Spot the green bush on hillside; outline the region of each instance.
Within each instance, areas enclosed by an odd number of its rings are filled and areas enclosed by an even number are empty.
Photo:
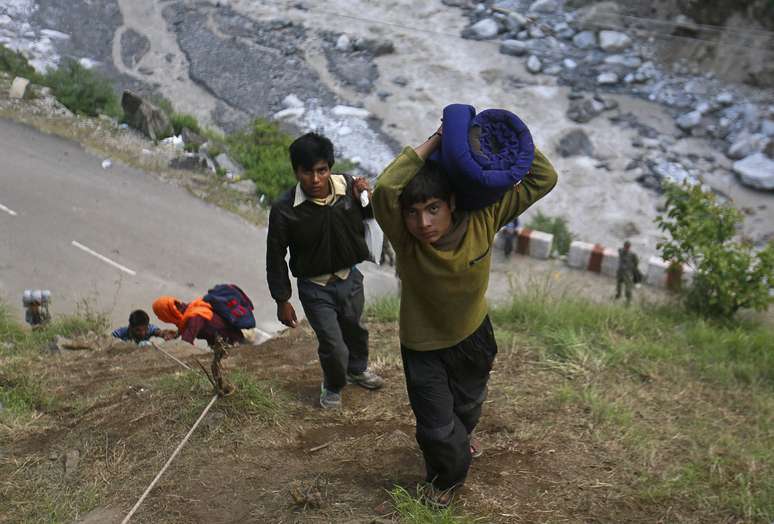
[[[12,50],[0,44],[0,70],[9,73],[12,77],[20,76],[32,80],[38,79],[38,75],[33,67],[29,63],[27,59],[20,52]]]
[[[750,242],[733,240],[742,221],[741,213],[729,205],[719,205],[714,194],[703,191],[700,186],[676,185],[672,184],[665,188],[667,198],[665,215],[656,219],[660,229],[670,234],[670,239],[658,245],[664,260],[689,265],[695,269],[692,285],[685,291],[685,302],[688,308],[704,316],[726,318],[733,316],[739,309],[748,308],[764,311],[773,300],[769,293],[769,288],[774,285],[774,243],[770,243],[762,250],[756,251]]]
[[[539,211],[526,226],[531,229],[551,234],[554,236],[554,240],[552,250],[561,255],[566,255],[569,251],[570,245],[574,237],[568,226],[567,220],[563,217],[551,217]]]
[[[173,113],[169,116],[175,135],[180,135],[183,129],[186,128],[198,134],[201,134],[201,129],[196,117],[190,114],[178,113]]]
[[[256,183],[259,193],[266,195],[270,202],[276,199],[286,190],[295,184],[295,179],[288,156],[288,148],[293,138],[279,129],[276,124],[257,118],[248,130],[230,135],[226,140],[231,154],[245,169],[245,175]]]
[[[53,93],[57,100],[75,113],[93,116],[104,114],[118,118],[122,116],[122,110],[117,96],[110,82],[98,73],[84,67],[76,61],[71,59],[64,62],[58,69],[49,71],[44,78],[44,83],[51,87]]]

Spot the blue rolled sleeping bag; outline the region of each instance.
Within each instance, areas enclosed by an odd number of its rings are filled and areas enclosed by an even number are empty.
[[[477,114],[474,107],[462,104],[452,104],[443,109],[443,130],[440,149],[430,158],[440,163],[448,175],[456,197],[457,207],[466,210],[477,210],[488,206],[499,200],[513,185],[519,183],[528,172],[534,159],[534,145],[529,128],[514,114],[504,109],[488,109]]]

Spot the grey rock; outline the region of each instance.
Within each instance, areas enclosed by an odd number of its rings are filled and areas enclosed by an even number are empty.
[[[527,68],[530,73],[535,74],[539,73],[542,69],[542,63],[538,57],[532,54],[527,61]]]
[[[235,163],[226,153],[221,153],[216,156],[214,160],[217,166],[226,171],[226,175],[231,174],[233,176],[240,176],[244,170],[240,166]]]
[[[543,38],[547,35],[545,33],[542,29],[538,24],[532,24],[528,29],[528,33],[530,38],[534,39],[538,39]]]
[[[565,58],[562,63],[563,67],[569,70],[573,70],[577,68],[577,62],[569,58]]]
[[[658,70],[653,62],[648,61],[641,65],[634,74],[634,78],[635,82],[642,83],[658,78],[659,74]]]
[[[402,76],[397,76],[392,79],[393,83],[399,86],[404,87],[408,85],[409,81],[406,77]]]
[[[737,160],[742,159],[762,150],[768,141],[766,136],[761,134],[752,134],[747,132],[743,132],[738,136],[734,142],[729,148],[726,154],[729,158]]]
[[[581,49],[592,49],[597,45],[597,41],[595,33],[588,31],[582,31],[574,36],[572,40],[575,46]]]
[[[350,52],[352,49],[352,44],[349,36],[345,34],[341,34],[338,38],[336,42],[336,49],[342,52]]]
[[[487,40],[496,37],[499,32],[499,25],[495,19],[491,18],[486,18],[477,22],[471,26],[462,31],[462,36],[465,38],[477,40]]]
[[[702,117],[702,113],[696,110],[684,114],[680,116],[676,119],[676,124],[681,130],[685,131],[689,131],[697,126],[701,123]]]
[[[715,97],[715,101],[719,104],[723,106],[728,106],[733,105],[734,101],[734,95],[730,92],[724,92],[719,94]]]
[[[774,137],[774,120],[768,119],[762,121],[760,131],[762,134],[768,137]]]
[[[774,190],[774,161],[763,153],[756,153],[734,163],[732,167],[734,172],[738,174],[742,183],[746,185],[757,189]]]
[[[619,65],[624,67],[633,68],[638,68],[642,65],[642,61],[639,57],[618,54],[614,55],[610,55],[604,59],[604,63],[610,65]]]
[[[662,159],[655,161],[652,160],[648,162],[648,166],[651,172],[661,180],[679,184],[686,182],[694,186],[699,181],[692,175],[679,163]]]
[[[692,38],[696,38],[700,33],[700,28],[697,23],[685,15],[681,14],[675,17],[672,33],[677,36]]]
[[[528,20],[524,16],[517,12],[514,11],[509,13],[505,19],[505,26],[509,32],[518,32],[528,25]]]
[[[599,32],[599,45],[604,51],[612,53],[617,53],[626,49],[631,45],[632,41],[630,37],[623,33],[616,31],[603,30]]]
[[[13,81],[9,91],[9,98],[16,99],[22,99],[26,96],[28,87],[30,83],[28,79],[21,77],[16,77]]]
[[[611,85],[619,83],[620,80],[618,75],[613,72],[605,72],[598,75],[596,80],[598,84],[603,85]]]
[[[571,26],[565,22],[560,22],[553,27],[553,31],[556,36],[562,39],[566,40],[570,40],[575,36],[576,32]]]
[[[549,75],[556,75],[560,74],[562,70],[562,66],[558,64],[553,64],[548,66],[543,69],[543,73]]]
[[[582,30],[588,30],[595,31],[601,28],[610,28],[623,27],[623,20],[620,15],[620,7],[616,2],[610,1],[605,1],[577,10],[575,20],[575,25]]]
[[[571,101],[567,113],[567,117],[571,120],[580,123],[585,123],[590,121],[604,111],[605,107],[604,103],[591,98],[583,98],[581,99],[575,99]]]
[[[130,69],[135,67],[150,50],[151,46],[149,39],[144,35],[139,33],[133,29],[129,28],[122,33],[120,41],[121,57],[123,64]]]
[[[529,38],[529,32],[526,30],[521,30],[516,36],[517,39],[522,41],[530,39]]]
[[[172,128],[168,117],[162,110],[150,102],[137,95],[130,91],[124,91],[122,98],[122,106],[127,123],[132,127],[139,130],[152,140],[156,141],[161,139],[170,134]]]
[[[185,145],[189,145],[190,144],[194,146],[199,147],[206,143],[207,139],[204,137],[186,127],[181,130],[181,136]]]
[[[593,146],[586,132],[581,129],[573,129],[564,135],[560,140],[557,150],[562,157],[581,156],[593,156]]]
[[[442,0],[442,3],[447,6],[456,7],[469,7],[469,0]]]
[[[522,56],[526,54],[529,49],[528,45],[521,41],[510,39],[506,39],[508,40],[503,40],[499,48],[500,52],[507,55],[516,56]]]
[[[257,195],[257,187],[256,183],[252,180],[248,179],[244,179],[230,185],[230,188],[244,194],[253,195]]]
[[[202,171],[207,170],[208,166],[206,159],[201,157],[197,154],[185,154],[185,155],[171,159],[169,163],[169,168],[188,171]]]
[[[395,48],[392,41],[385,39],[361,38],[357,38],[353,44],[353,48],[358,51],[365,51],[370,53],[376,57],[387,55],[395,52]]]
[[[556,12],[559,8],[559,4],[557,0],[537,0],[530,6],[529,10],[534,12],[550,14]]]

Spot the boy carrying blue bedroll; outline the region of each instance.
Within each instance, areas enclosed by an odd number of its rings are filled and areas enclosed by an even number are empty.
[[[497,231],[550,191],[556,184],[557,174],[547,159],[537,149],[531,168],[518,185],[505,187],[504,195],[492,204],[474,211],[458,210],[448,176],[440,165],[427,159],[439,148],[443,131],[441,128],[417,148],[408,147],[383,171],[372,194],[375,217],[394,247],[398,271],[401,277],[400,336],[402,359],[410,403],[417,421],[416,438],[425,458],[427,483],[423,494],[432,505],[448,506],[455,491],[465,481],[472,457],[481,454],[480,442],[472,438],[486,396],[488,379],[497,350],[485,295],[488,284],[494,237]]]

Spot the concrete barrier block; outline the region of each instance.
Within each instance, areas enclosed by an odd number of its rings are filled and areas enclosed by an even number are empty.
[[[600,268],[600,272],[605,275],[611,277],[616,277],[619,263],[619,259],[618,250],[611,248],[602,248],[602,259]]]
[[[527,255],[534,258],[541,259],[548,259],[551,254],[553,243],[553,235],[548,233],[532,230],[528,228],[517,229],[517,240],[516,251],[521,254]]]
[[[9,97],[12,98],[20,99],[24,98],[29,84],[30,83],[28,79],[21,77],[16,77],[13,82],[9,91]]]
[[[670,270],[670,263],[658,257],[654,256],[649,258],[646,279],[646,283],[650,285],[662,288],[677,290],[683,286],[688,285],[692,282],[694,274],[694,269],[686,265],[682,265],[675,269]]]
[[[571,243],[567,258],[567,264],[571,267],[579,269],[587,269],[589,259],[594,246],[593,244],[580,241],[573,241]]]

